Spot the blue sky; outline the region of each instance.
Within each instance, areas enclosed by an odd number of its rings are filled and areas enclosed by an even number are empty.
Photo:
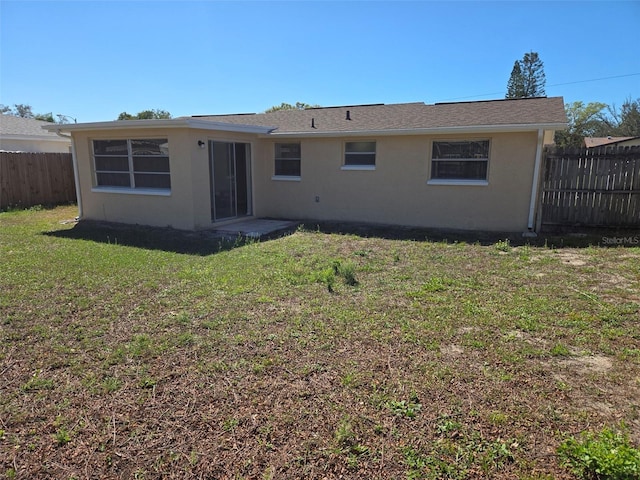
[[[81,122],[113,120],[123,111],[133,113],[152,108],[168,110],[173,116],[222,113],[258,112],[283,102],[304,102],[326,106],[377,103],[464,101],[503,98],[513,63],[529,51],[537,51],[544,63],[548,96],[563,96],[566,101],[602,102],[619,106],[627,98],[640,98],[639,1],[572,2],[358,1],[262,1],[256,2],[240,1],[38,1],[0,0],[0,104],[27,103],[37,112],[69,115]]]

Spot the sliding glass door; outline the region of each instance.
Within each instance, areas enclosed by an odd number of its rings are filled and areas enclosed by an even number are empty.
[[[211,186],[212,220],[214,222],[250,215],[250,165],[249,144],[241,143],[210,141],[209,146]]]

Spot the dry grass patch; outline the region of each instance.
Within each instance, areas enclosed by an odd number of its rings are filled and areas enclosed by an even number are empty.
[[[62,224],[74,215],[70,207],[51,210],[0,213],[0,475],[27,478],[573,478],[555,454],[566,435],[626,423],[631,439],[638,442],[640,357],[639,248],[551,249],[543,246],[407,240],[305,231],[270,241],[220,245],[213,238],[149,229]]]

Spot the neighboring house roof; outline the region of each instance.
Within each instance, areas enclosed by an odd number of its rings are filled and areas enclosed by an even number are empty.
[[[156,119],[128,120],[67,124],[47,124],[42,127],[50,132],[56,132],[104,130],[152,129],[163,128],[195,128],[209,130],[264,134],[269,133],[273,127],[265,127],[247,124],[236,124],[219,122],[211,120],[201,119],[189,117],[182,117],[174,119]]]
[[[203,115],[191,117],[225,123],[263,126],[273,128],[270,134],[279,135],[296,134],[307,135],[322,134],[375,133],[449,131],[476,129],[497,130],[516,130],[533,127],[561,129],[566,127],[567,120],[562,97],[468,102],[427,104],[422,103],[384,104],[313,108],[302,110],[283,110],[259,114]]]
[[[567,120],[562,97],[536,98],[449,103],[438,103],[430,106],[423,103],[382,104],[313,108],[302,110],[281,110],[269,113],[218,115],[201,115],[171,119],[114,121],[63,125],[48,124],[45,128],[50,131],[74,131],[107,130],[138,128],[195,128],[260,134],[268,136],[311,136],[407,134],[506,131],[529,131],[533,129],[557,130],[566,128]]]
[[[29,118],[24,118],[11,115],[0,114],[0,138],[19,140],[36,140],[57,141],[69,143],[69,139],[62,138],[54,132],[50,132],[43,130],[43,126],[52,125],[51,123]]]
[[[640,136],[634,137],[635,136],[627,137],[615,137],[610,136],[606,137],[584,137],[585,146],[588,148],[593,148],[601,146],[612,146],[620,143],[627,142],[633,140],[640,140]]]

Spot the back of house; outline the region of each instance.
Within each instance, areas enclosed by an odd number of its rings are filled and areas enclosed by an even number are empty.
[[[194,230],[212,228],[252,217],[304,220],[361,222],[433,228],[498,231],[531,231],[535,225],[537,189],[543,146],[553,142],[554,132],[567,124],[562,97],[430,104],[419,103],[361,105],[274,111],[269,113],[195,116],[164,120],[134,120],[53,126],[44,127],[72,134],[73,139],[81,218]]]

